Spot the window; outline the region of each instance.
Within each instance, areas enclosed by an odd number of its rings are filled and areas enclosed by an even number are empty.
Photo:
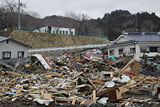
[[[24,51],[18,51],[17,56],[19,58],[23,58],[24,56]]]
[[[59,31],[59,34],[63,33],[61,32],[63,31]]]
[[[135,48],[130,48],[130,52],[131,54],[135,54],[136,53]]]
[[[73,35],[73,33],[74,32],[70,31],[70,35]]]
[[[150,47],[150,52],[157,52],[158,47]]]
[[[110,50],[110,56],[113,56],[114,54],[114,50]]]
[[[11,57],[11,52],[3,52],[2,55],[2,59],[10,59]]]
[[[65,34],[65,31],[63,31],[63,34]]]
[[[147,47],[140,47],[140,52],[142,53],[147,52]]]
[[[123,49],[119,49],[119,55],[123,55]]]
[[[56,30],[56,34],[58,34],[58,31],[60,30]]]
[[[67,36],[68,35],[68,31],[66,31]]]
[[[55,34],[55,31],[53,29],[53,34]]]

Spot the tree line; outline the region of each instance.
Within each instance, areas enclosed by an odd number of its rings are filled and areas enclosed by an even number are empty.
[[[133,14],[126,10],[117,10],[110,12],[112,13],[107,13],[101,18],[93,19],[88,16],[89,15],[83,14],[78,14],[73,12],[69,12],[67,13],[63,16],[58,16],[54,15],[52,16],[48,16],[44,18],[39,18],[39,17],[38,13],[30,11],[31,12],[25,12],[23,8],[26,8],[26,4],[21,3],[21,26],[30,28],[35,29],[40,27],[47,26],[62,27],[75,28],[77,32],[86,33],[92,33],[104,35],[108,36],[109,40],[113,40],[117,38],[122,32],[122,31],[133,32],[159,32],[160,30],[160,17],[159,17],[154,13],[143,12],[139,12],[135,14]],[[18,11],[17,13],[18,4],[13,0],[3,0],[3,4],[0,5],[0,29],[10,28],[12,29],[18,26]]]

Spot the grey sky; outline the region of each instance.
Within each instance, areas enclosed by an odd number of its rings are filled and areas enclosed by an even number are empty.
[[[160,16],[160,0],[20,0],[23,2],[27,4],[27,10],[35,11],[35,12],[39,13],[41,17],[43,17],[53,15],[65,15],[65,13],[71,11],[77,13],[82,13],[86,14],[92,18],[94,18],[103,17],[105,13],[107,13],[117,9],[121,9],[128,10],[132,13],[135,13],[144,11],[151,12],[149,13],[154,12],[159,16]],[[14,0],[17,1],[19,0]]]

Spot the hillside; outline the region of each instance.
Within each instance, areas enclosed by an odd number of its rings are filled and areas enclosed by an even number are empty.
[[[33,48],[43,48],[56,47],[73,46],[79,45],[96,44],[105,44],[109,42],[108,40],[102,38],[94,37],[83,36],[71,35],[61,35],[45,33],[39,33],[23,31],[15,30],[11,33],[10,37],[16,40],[26,44],[32,47]]]
[[[102,18],[92,19],[81,19],[83,15],[81,16],[76,16],[82,20],[80,20],[70,16],[55,16],[57,15],[48,16],[44,18],[36,18],[27,14],[21,14],[21,26],[33,29],[36,29],[40,27],[49,26],[60,27],[75,28],[77,33],[90,33],[104,35],[108,35],[106,36],[110,39],[108,40],[114,40],[123,32],[121,31],[132,32],[159,32],[160,30],[160,17],[155,14],[157,13],[139,12],[135,13],[137,14],[133,14],[126,10],[115,10],[110,13],[106,13]],[[12,14],[8,14],[5,10],[4,12],[2,8],[0,11],[0,30],[4,30],[6,28],[16,29],[18,21],[17,15],[18,16],[16,12]]]

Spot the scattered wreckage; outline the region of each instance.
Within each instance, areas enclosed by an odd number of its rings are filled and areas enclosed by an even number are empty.
[[[66,53],[59,57],[54,59],[49,59],[42,55],[37,54],[32,57],[27,65],[22,65],[18,63],[13,67],[4,63],[0,63],[0,104],[4,104],[6,102],[12,102],[19,101],[24,102],[25,105],[31,105],[34,101],[37,104],[48,106],[66,106],[68,105],[89,107],[90,106],[101,107],[105,106],[112,107],[135,107],[140,106],[151,107],[151,106],[155,107],[160,105],[160,82],[159,84],[160,63],[158,59],[153,61],[148,60],[134,56],[126,57],[121,57],[117,59],[113,57],[107,58],[103,54],[90,53],[72,54]]]

